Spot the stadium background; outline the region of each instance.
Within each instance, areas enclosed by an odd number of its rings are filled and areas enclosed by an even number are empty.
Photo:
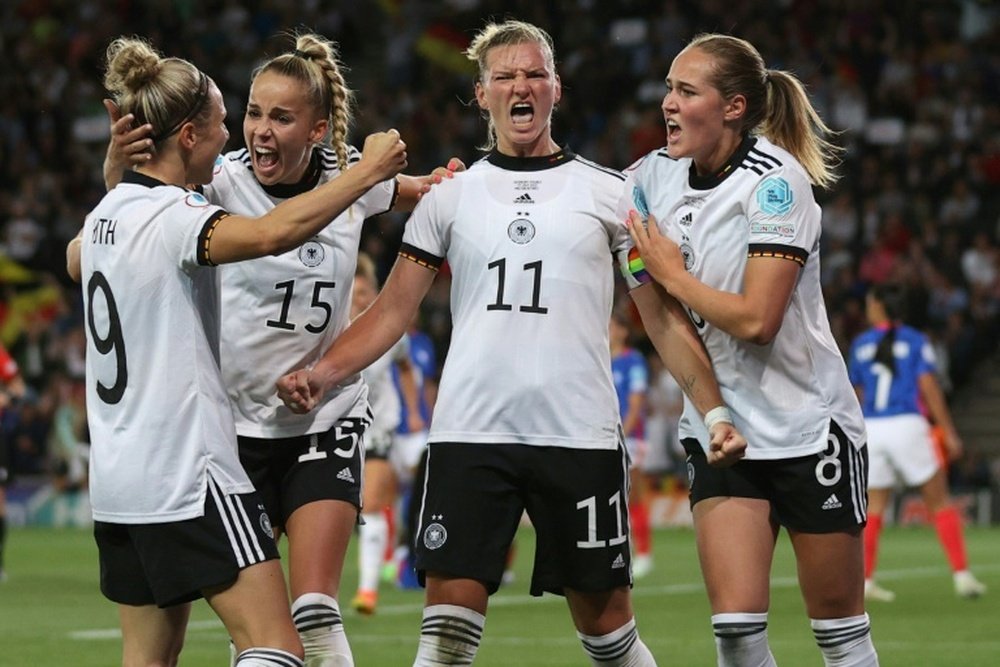
[[[87,524],[87,508],[74,491],[73,448],[82,433],[83,335],[80,293],[64,273],[64,247],[103,192],[100,170],[109,127],[101,102],[101,63],[106,43],[120,34],[145,35],[166,54],[188,57],[217,80],[226,97],[233,149],[242,145],[241,119],[252,68],[261,59],[289,48],[279,33],[305,26],[340,43],[349,85],[357,92],[358,112],[351,138],[358,144],[368,132],[396,126],[410,147],[410,173],[425,172],[454,155],[472,163],[486,131],[472,100],[471,70],[460,50],[487,18],[515,17],[539,24],[554,36],[565,96],[554,117],[554,137],[588,158],[619,169],[664,141],[659,105],[670,60],[689,37],[701,31],[727,31],[753,40],[771,67],[793,70],[807,85],[813,101],[847,149],[839,185],[818,197],[824,207],[822,265],[830,321],[841,346],[864,327],[862,297],[869,284],[890,280],[906,282],[916,296],[911,319],[934,338],[945,367],[943,378],[969,451],[950,473],[971,524],[1000,522],[997,486],[1000,457],[1000,363],[996,357],[1000,310],[1000,9],[990,0],[881,0],[670,1],[318,0],[7,0],[0,9],[0,340],[13,352],[31,389],[29,399],[3,413],[0,430],[18,478],[9,493],[11,521],[34,526],[11,531],[8,548],[11,580],[0,588],[1,664],[112,664],[116,654],[113,610],[97,593],[94,545],[87,533],[38,526]],[[982,638],[1000,614],[994,595],[972,606],[952,600],[946,568],[929,528],[889,530],[883,550],[883,569],[902,599],[890,610],[872,611],[885,665],[995,665],[1000,643]],[[672,664],[710,664],[712,652],[705,604],[688,531],[657,532],[661,568],[635,592],[644,635],[657,655],[674,657]],[[524,590],[515,587],[515,599],[491,612],[480,664],[509,664],[506,653],[540,645],[544,656],[524,664],[577,664],[580,650],[553,603],[528,604]],[[420,597],[388,590],[385,613],[366,627],[349,626],[361,664],[403,664],[413,653]],[[788,554],[779,555],[771,625],[782,664],[803,664],[816,658],[794,586]],[[367,223],[362,247],[376,258],[383,277],[393,262],[405,218],[388,215]],[[223,639],[209,612],[201,607],[189,638],[186,664],[215,664]],[[449,337],[447,276],[441,278],[423,306],[422,327],[433,335],[442,357]],[[985,526],[970,531],[970,558],[997,591],[999,531]],[[901,522],[923,526],[920,504],[909,497],[897,507]],[[80,643],[79,629],[92,627],[99,645]],[[685,523],[669,506],[660,523]],[[529,563],[520,558],[518,586],[523,587]]]

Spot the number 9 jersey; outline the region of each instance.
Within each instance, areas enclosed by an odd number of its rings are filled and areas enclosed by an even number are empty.
[[[87,343],[86,361],[88,422],[91,434],[90,495],[95,520],[124,524],[173,522],[202,516],[209,475],[225,493],[248,493],[254,489],[238,460],[232,413],[218,366],[218,277],[207,256],[205,238],[227,211],[209,204],[203,195],[128,171],[120,184],[108,193],[84,221],[81,263]]]

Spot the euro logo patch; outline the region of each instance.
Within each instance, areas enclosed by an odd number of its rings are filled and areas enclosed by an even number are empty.
[[[200,208],[209,206],[208,200],[201,194],[196,192],[193,192],[186,195],[185,202],[188,206]]]
[[[638,186],[633,186],[632,198],[636,209],[640,215],[645,221],[649,216],[649,208],[643,192]]]
[[[782,177],[769,177],[760,184],[756,192],[757,203],[762,211],[770,215],[786,215],[792,207],[794,199],[790,184]]]

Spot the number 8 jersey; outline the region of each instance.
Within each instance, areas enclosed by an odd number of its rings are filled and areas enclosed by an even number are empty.
[[[128,171],[120,184],[108,193],[84,221],[81,263],[87,342],[86,364],[87,413],[92,442],[90,462],[90,496],[95,520],[116,523],[166,523],[202,515],[208,475],[227,493],[247,493],[254,489],[238,461],[234,423],[218,365],[218,277],[205,254],[205,239],[216,221],[227,214],[197,193]]]
[[[735,338],[687,309],[710,355],[724,401],[734,416],[735,424],[748,441],[747,459],[780,459],[814,454],[827,448],[831,420],[835,421],[858,448],[866,442],[863,420],[839,350],[830,329],[819,277],[820,207],[816,204],[806,172],[793,156],[764,137],[749,136],[716,175],[696,176],[690,158],[672,159],[664,150],[652,152],[627,171],[630,180],[621,215],[631,208],[656,219],[659,230],[679,245],[687,270],[701,282],[717,290],[740,294],[748,259],[762,257],[794,262],[801,267],[779,331],[770,344],[762,345]],[[698,439],[705,448],[709,440],[702,421],[687,397],[680,427],[682,437]]]
[[[405,228],[401,257],[438,269],[447,258],[452,275],[451,304],[453,327],[428,442],[507,443],[609,450],[618,446],[619,419],[611,372],[608,333],[614,282],[613,252],[624,247],[629,234],[614,212],[625,177],[565,151],[539,158],[516,158],[493,152],[453,178],[433,187],[415,209]]]

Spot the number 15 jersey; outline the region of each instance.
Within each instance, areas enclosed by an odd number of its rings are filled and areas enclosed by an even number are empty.
[[[624,176],[565,151],[541,158],[515,158],[494,152],[426,194],[407,223],[400,255],[436,269],[447,259],[452,273],[451,298],[453,329],[429,436],[429,442],[510,443],[590,449],[612,449],[618,445],[619,419],[611,373],[608,332],[614,285],[613,253],[625,246],[628,232],[614,211],[623,190]]]

